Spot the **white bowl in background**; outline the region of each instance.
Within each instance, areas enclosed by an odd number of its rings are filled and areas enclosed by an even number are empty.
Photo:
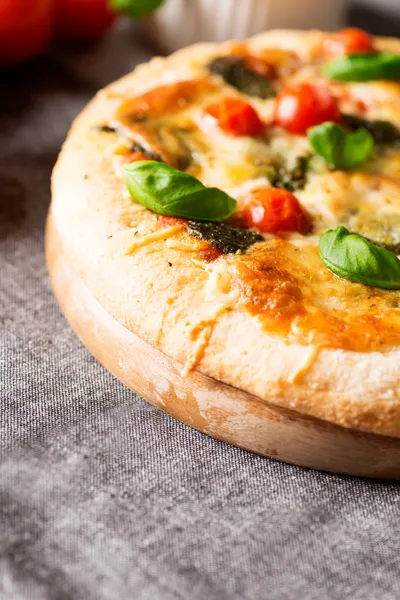
[[[311,29],[334,30],[342,26],[344,10],[347,0],[165,0],[164,4],[150,17],[146,21],[146,27],[150,35],[164,50],[172,51],[200,41],[213,41],[218,42],[230,39],[242,39],[273,28]]]

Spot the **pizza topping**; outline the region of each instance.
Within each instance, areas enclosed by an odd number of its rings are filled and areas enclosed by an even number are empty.
[[[395,254],[400,254],[400,214],[389,212],[385,214],[379,214],[378,217],[370,216],[366,217],[363,213],[352,216],[349,221],[349,229],[365,238],[370,242],[387,250]]]
[[[264,73],[262,68],[261,70],[262,59],[253,60],[253,57],[247,57],[231,55],[218,57],[212,60],[207,66],[208,70],[213,74],[221,76],[225,82],[234,87],[241,92],[247,95],[265,99],[275,96],[275,91],[266,75],[267,68]]]
[[[394,254],[383,248],[375,245],[359,235],[351,233],[344,227],[340,226],[333,230],[329,230],[321,237],[319,245],[320,255],[326,267],[336,275],[345,279],[371,286],[386,289],[400,289],[400,262]]]
[[[151,160],[153,159],[148,158],[145,153],[141,152],[128,151],[124,156],[124,158],[123,162],[127,163],[131,163],[139,161]]]
[[[128,163],[133,162],[144,160],[158,161],[162,161],[161,156],[158,154],[149,150],[146,150],[144,147],[137,143],[133,143],[130,149],[128,149],[124,156],[124,162]]]
[[[336,59],[324,65],[323,72],[327,77],[341,81],[356,82],[362,82],[376,80],[396,80],[400,79],[400,55],[390,52],[378,52],[374,54],[354,54]]]
[[[308,167],[311,156],[305,155],[303,156],[298,156],[295,161],[294,167],[290,169],[278,164],[274,169],[269,179],[270,182],[273,187],[284,189],[292,192],[304,188],[306,184]]]
[[[282,232],[296,231],[302,234],[306,234],[310,232],[312,228],[310,219],[296,197],[290,192],[286,190],[277,188],[259,188],[252,191],[250,198],[245,204],[242,213],[242,217],[245,224],[249,227],[257,228],[260,232],[275,234]]]
[[[126,100],[119,109],[116,117],[123,122],[141,122],[150,119],[162,117],[166,114],[172,114],[181,110],[188,105],[196,101],[203,95],[215,89],[214,85],[206,79],[192,79],[170,83],[151,89],[139,96]]]
[[[300,281],[285,268],[285,260],[278,259],[275,251],[281,240],[276,240],[269,246],[260,245],[259,250],[256,246],[250,255],[236,255],[234,268],[238,276],[232,278],[232,287],[238,289],[240,295],[239,300],[251,314],[261,317],[261,322],[270,329],[274,330],[278,333],[287,334],[293,320],[305,314],[304,300],[300,285]]]
[[[308,132],[309,141],[316,154],[323,157],[331,168],[336,169],[349,169],[367,160],[374,148],[374,139],[371,133],[362,127],[358,129],[353,133],[346,133],[344,129],[336,124],[331,122],[327,122],[310,129]]]
[[[238,251],[244,252],[251,246],[257,242],[264,239],[259,233],[240,227],[224,223],[197,222],[189,221],[187,225],[188,232],[193,236],[202,240],[210,242],[211,244],[225,254],[234,253]]]
[[[217,120],[219,127],[224,131],[235,136],[244,136],[257,137],[263,132],[264,126],[257,113],[251,105],[245,101],[239,98],[223,98],[218,103],[214,103],[205,108],[206,114],[210,115]]]
[[[158,216],[157,224],[160,228],[165,229],[163,228],[169,227],[184,226],[186,222],[184,219],[176,217],[171,217],[163,215],[159,217]]]
[[[362,30],[357,28],[345,28],[326,38],[323,45],[324,51],[328,54],[338,57],[360,53],[371,53],[375,51],[374,46],[374,37]]]
[[[189,174],[183,173],[166,164],[154,161],[141,161],[124,165],[122,169],[123,178],[130,194],[134,200],[156,213],[164,215],[203,221],[222,221],[230,216],[236,208],[236,201],[223,191],[217,188],[207,188],[197,179]]]
[[[336,99],[332,96],[328,90],[322,87],[305,83],[285,88],[279,93],[276,101],[275,112],[275,123],[291,133],[301,135],[305,135],[309,128],[327,121],[339,122],[341,117]]]
[[[171,124],[157,123],[131,123],[123,132],[124,138],[134,140],[133,144],[140,146],[155,157],[154,160],[160,160],[180,170],[186,170],[193,161],[191,142],[191,128],[179,127]]]
[[[342,114],[342,121],[344,126],[352,131],[355,131],[361,127],[362,127],[369,131],[373,137],[375,142],[377,145],[394,144],[400,144],[400,130],[388,121],[378,120],[372,120],[372,121],[364,119],[358,116],[347,114]]]
[[[216,260],[221,256],[222,252],[222,251],[210,243],[206,245],[206,248],[202,249],[199,250],[199,256],[200,260],[210,263]]]
[[[107,124],[100,124],[93,127],[93,130],[100,133],[111,133],[116,134],[117,132],[117,128],[114,127]]]

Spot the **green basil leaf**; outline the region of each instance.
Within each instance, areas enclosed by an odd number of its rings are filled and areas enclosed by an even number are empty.
[[[342,81],[357,81],[361,82],[375,80],[395,80],[400,79],[400,55],[390,52],[379,52],[374,54],[355,54],[339,58],[327,63],[323,67],[323,73],[330,78]]]
[[[198,222],[189,221],[187,227],[189,233],[193,236],[210,243],[224,254],[235,253],[238,251],[244,252],[255,243],[263,240],[262,235],[248,229],[224,223]]]
[[[370,155],[374,146],[374,140],[372,134],[364,128],[359,129],[353,133],[346,133],[344,129],[332,122],[326,122],[308,130],[308,137],[311,145],[316,153],[324,158],[328,164],[335,168],[342,169],[349,169],[365,161]]]
[[[293,192],[304,188],[307,182],[307,176],[311,155],[301,155],[296,158],[294,166],[290,169],[276,161],[276,163],[272,165],[272,170],[268,178],[272,187],[276,187]]]
[[[319,245],[320,255],[326,267],[336,275],[348,280],[379,288],[390,289],[400,289],[400,262],[394,254],[371,243],[359,235],[350,233],[346,228],[340,226],[333,230],[329,230],[322,235]]]
[[[198,180],[189,174],[183,173],[167,164],[153,161],[138,161],[123,166],[122,173],[126,185],[132,198],[157,214],[179,217],[202,221],[223,221],[232,214],[236,206],[236,201],[223,191],[217,188],[207,188]]]
[[[374,139],[371,133],[364,128],[360,128],[355,133],[346,133],[342,156],[341,158],[342,162],[342,168],[351,168],[367,160],[373,151],[374,147]]]
[[[342,114],[342,122],[345,127],[351,131],[355,131],[361,127],[363,127],[369,131],[372,135],[376,144],[379,145],[400,145],[400,129],[388,121],[380,120],[368,120],[358,116],[349,114]]]
[[[207,66],[210,72],[223,78],[225,82],[247,95],[264,99],[270,98],[276,96],[276,92],[271,83],[271,81],[264,76],[256,73],[246,66],[244,58],[235,56],[221,56],[212,60]]]
[[[165,0],[109,0],[110,5],[112,9],[118,12],[123,12],[128,16],[133,19],[140,19],[146,16],[161,6]]]

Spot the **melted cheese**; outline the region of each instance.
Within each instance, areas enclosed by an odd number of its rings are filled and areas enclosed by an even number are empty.
[[[207,267],[206,297],[208,302],[215,305],[216,318],[226,310],[243,310],[251,313],[267,331],[292,341],[313,346],[308,357],[291,376],[292,381],[299,380],[307,370],[321,347],[342,348],[359,351],[378,350],[400,343],[400,292],[382,290],[339,279],[326,269],[318,254],[318,241],[323,231],[341,224],[354,231],[382,233],[400,239],[400,151],[393,149],[378,152],[357,170],[352,172],[330,171],[322,159],[313,157],[306,187],[295,194],[313,218],[312,235],[287,234],[284,240],[265,235],[265,241],[252,247],[246,254],[221,256]],[[208,185],[222,188],[237,199],[239,211],[252,189],[270,185],[268,178],[275,163],[283,163],[290,169],[298,157],[312,153],[307,137],[289,135],[279,128],[269,127],[261,138],[233,137],[223,132],[204,114],[204,107],[222,96],[239,96],[238,92],[215,77],[208,77],[202,70],[202,76],[188,81],[175,81],[127,101],[120,110],[116,120],[122,124],[127,139],[133,139],[175,166],[187,162],[185,169]],[[400,126],[400,84],[387,82],[347,84],[324,80],[321,74],[318,52],[314,52],[311,64],[305,64],[291,52],[269,50],[267,54],[276,57],[278,73],[285,73],[285,82],[311,81],[327,86],[340,100],[343,109],[363,110],[362,117],[369,119],[385,118]],[[192,249],[194,262],[204,263],[200,253],[204,246],[183,233],[181,227],[172,227],[165,231],[153,231],[129,243],[128,253],[144,245],[166,240],[168,247],[180,250]],[[189,372],[199,361],[212,332],[212,322],[207,322],[195,327],[196,343],[183,371]],[[264,119],[270,121],[274,99],[262,100],[246,97]],[[284,70],[285,55],[291,64]]]

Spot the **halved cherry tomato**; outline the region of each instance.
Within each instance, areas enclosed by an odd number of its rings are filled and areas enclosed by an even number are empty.
[[[325,87],[313,85],[307,83],[303,83],[296,86],[284,88],[277,96],[275,107],[275,123],[292,133],[302,135],[306,134],[308,128],[327,121],[339,122],[341,117],[337,101]]]
[[[323,48],[326,53],[336,57],[359,53],[370,53],[375,51],[374,44],[374,37],[362,30],[357,28],[345,28],[330,36],[324,41]]]
[[[0,65],[16,63],[30,58],[39,54],[45,50],[52,34],[54,13],[53,12],[54,4],[53,0],[0,0]]]
[[[55,32],[57,39],[65,41],[79,41],[93,40],[99,37],[108,29],[117,16],[110,10],[107,0],[56,0],[56,15]]]
[[[310,233],[312,227],[310,219],[300,204],[297,198],[289,191],[278,188],[261,188],[253,190],[242,211],[242,218],[244,223],[247,227],[256,228],[261,232],[275,234],[279,232],[290,231],[296,231],[302,234]]]
[[[239,98],[223,98],[220,102],[212,104],[206,107],[205,111],[216,119],[220,128],[230,134],[236,136],[249,136],[254,137],[260,135],[264,129],[264,125],[254,108],[247,102]]]

